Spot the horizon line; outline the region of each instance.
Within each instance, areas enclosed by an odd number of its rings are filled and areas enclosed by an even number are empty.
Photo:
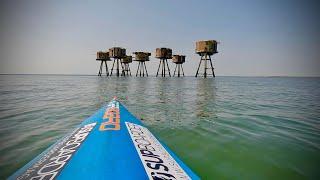
[[[300,76],[282,75],[272,75],[268,76],[264,75],[219,75],[215,77],[281,77],[298,78],[320,78],[320,76]],[[52,74],[34,73],[0,73],[0,75],[39,75],[56,76],[97,76],[99,75],[93,74]],[[183,77],[196,77],[194,76],[186,75]],[[150,75],[148,76],[154,77],[157,75]],[[101,76],[106,77],[108,77],[109,76],[103,75]],[[131,77],[135,77],[134,75]],[[115,75],[114,77],[116,77]],[[173,77],[172,75],[171,77]]]

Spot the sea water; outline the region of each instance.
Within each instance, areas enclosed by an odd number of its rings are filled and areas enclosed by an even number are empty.
[[[203,179],[297,179],[320,179],[319,167],[320,163],[320,78],[249,77],[231,77],[201,78],[187,77],[181,78],[129,77],[66,76],[58,75],[0,75],[0,179],[7,177],[74,128],[115,96],[156,135],[166,144],[192,169]]]

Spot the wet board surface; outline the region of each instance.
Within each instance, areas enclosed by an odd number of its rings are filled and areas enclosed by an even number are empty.
[[[84,121],[73,131],[50,147],[8,178],[11,179],[100,179],[191,179],[199,179],[199,177],[189,168],[166,146],[162,143],[135,117],[118,101],[115,99],[99,110],[93,115]]]

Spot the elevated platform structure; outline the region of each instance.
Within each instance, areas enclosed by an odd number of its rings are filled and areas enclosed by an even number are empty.
[[[173,76],[175,76],[176,75],[176,71],[177,72],[177,76],[180,77],[180,73],[183,77],[184,75],[185,77],[183,68],[182,64],[186,62],[185,61],[186,56],[184,55],[173,55],[172,59],[173,63],[175,63],[176,64]]]
[[[202,62],[204,63],[204,67],[203,76],[205,78],[209,75],[213,75],[211,76],[215,77],[214,69],[213,66],[211,56],[219,52],[217,50],[217,46],[218,42],[215,40],[209,40],[205,41],[200,41],[196,42],[196,48],[195,50],[197,54],[201,57],[200,60],[199,64],[195,77],[198,77],[199,73],[200,65],[201,67]],[[210,69],[212,74],[208,74],[207,70]],[[207,66],[209,65],[210,67]]]
[[[132,76],[131,74],[131,70],[129,64],[132,63],[132,56],[125,56],[122,60],[122,65],[123,63],[124,70],[122,72],[125,74],[122,76]]]
[[[109,56],[109,52],[107,52],[99,51],[98,53],[97,51],[97,55],[96,59],[97,61],[101,61],[99,70],[98,75],[98,76],[102,76],[103,68],[103,64],[105,64],[106,76],[109,76],[109,72],[108,68],[107,61],[111,61],[110,57]]]
[[[166,70],[168,73],[169,77],[171,77],[170,70],[168,63],[168,61],[167,60],[172,58],[172,49],[168,48],[164,48],[164,47],[162,48],[156,48],[156,55],[155,57],[159,59],[160,59],[160,60],[156,76],[157,77],[159,73],[160,67],[161,69],[161,76],[164,77],[166,76]]]
[[[138,66],[136,74],[136,78],[139,74],[140,78],[141,76],[144,77],[146,73],[146,76],[148,76],[147,68],[146,67],[145,62],[150,60],[149,58],[151,55],[151,53],[147,52],[133,52],[134,55],[135,53],[135,60],[133,61],[137,61],[139,63]]]
[[[116,76],[125,76],[124,69],[124,67],[121,61],[122,58],[126,57],[126,49],[119,47],[114,47],[109,49],[109,56],[114,59],[113,64],[111,70],[110,76],[112,76],[114,68],[115,68],[116,74]],[[120,73],[121,70],[121,75]]]

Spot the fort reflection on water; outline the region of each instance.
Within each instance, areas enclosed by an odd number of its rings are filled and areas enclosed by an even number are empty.
[[[197,124],[198,121],[205,120],[212,120],[215,116],[215,103],[217,87],[215,79],[211,78],[204,79],[202,78],[187,77],[181,78],[161,78],[149,77],[145,78],[125,77],[102,77],[96,79],[97,85],[96,90],[98,102],[101,104],[108,102],[112,97],[117,96],[120,101],[135,115],[144,121],[148,124],[160,125],[164,127],[176,127],[180,125],[184,126],[188,124]]]

